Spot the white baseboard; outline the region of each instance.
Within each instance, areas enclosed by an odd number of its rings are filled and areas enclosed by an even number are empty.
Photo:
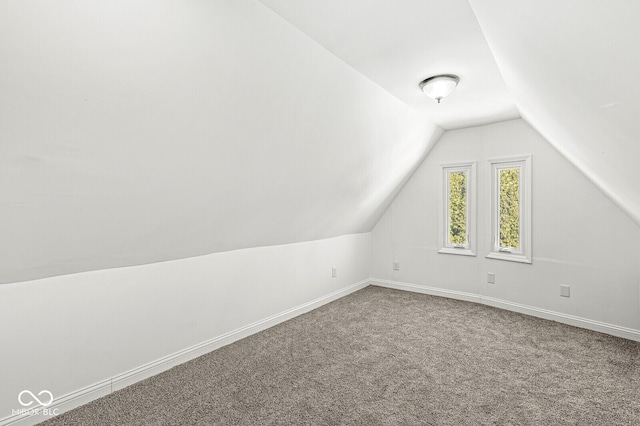
[[[171,368],[241,339],[271,327],[324,305],[368,286],[370,282],[369,278],[309,302],[224,334],[128,371],[57,398],[53,403],[46,408],[49,413],[61,414],[137,382],[158,374]],[[33,407],[32,412],[40,411],[40,414],[17,414],[0,419],[0,426],[30,426],[51,418],[51,415],[41,415],[43,406]]]
[[[477,294],[462,292],[451,290],[427,286],[407,283],[381,279],[371,278],[370,283],[372,285],[389,288],[426,294],[473,302],[481,303],[481,297]]]
[[[407,283],[375,278],[370,278],[371,285],[427,294],[484,304],[490,306],[554,321],[603,333],[635,341],[640,341],[640,330],[633,329],[575,316],[494,298],[476,294],[456,291],[422,285]]]

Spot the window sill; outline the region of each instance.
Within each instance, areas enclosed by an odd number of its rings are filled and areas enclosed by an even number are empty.
[[[498,252],[492,252],[486,256],[486,258],[499,260],[503,260],[508,261],[521,263],[532,264],[531,259],[521,254],[514,254]]]
[[[476,254],[470,249],[454,248],[444,247],[439,250],[438,253],[445,254],[449,254],[467,256],[476,256]]]

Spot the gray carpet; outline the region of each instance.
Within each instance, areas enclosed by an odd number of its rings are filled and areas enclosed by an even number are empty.
[[[184,364],[50,420],[45,425],[433,425],[562,425],[640,425],[640,343],[481,305],[454,300],[375,287],[369,287],[323,307]]]

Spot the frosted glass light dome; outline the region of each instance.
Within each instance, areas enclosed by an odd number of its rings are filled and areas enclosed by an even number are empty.
[[[428,78],[422,81],[419,86],[424,93],[429,97],[436,100],[439,103],[445,97],[451,94],[458,84],[460,80],[458,76],[450,74],[446,74],[444,75],[439,75]]]

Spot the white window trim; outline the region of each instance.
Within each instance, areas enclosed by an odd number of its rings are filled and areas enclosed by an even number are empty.
[[[532,159],[531,155],[523,156],[494,159],[487,160],[490,164],[489,170],[490,174],[491,190],[490,219],[491,223],[490,246],[487,258],[532,264],[531,200],[532,196],[531,185]],[[497,245],[499,236],[498,215],[498,194],[499,190],[498,186],[497,171],[504,168],[512,168],[515,167],[521,167],[520,177],[521,181],[520,188],[520,250],[517,252],[507,252],[501,251]]]
[[[470,256],[476,256],[476,162],[461,162],[457,163],[441,164],[442,174],[442,181],[440,199],[440,211],[439,242],[440,248],[437,253]],[[448,172],[463,171],[467,171],[467,245],[463,247],[455,247],[448,243],[448,222],[449,218],[448,205],[448,195],[449,191]]]

